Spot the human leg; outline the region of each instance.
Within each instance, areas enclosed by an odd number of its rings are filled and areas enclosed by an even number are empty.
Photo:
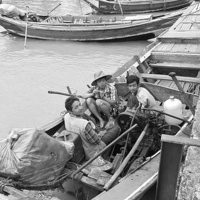
[[[107,102],[101,99],[97,99],[96,101],[96,105],[97,105],[99,110],[104,114],[107,116],[108,120],[110,119],[110,104]]]
[[[101,117],[99,111],[97,109],[95,100],[93,98],[89,98],[86,100],[87,104],[87,105],[89,109],[99,121],[100,123],[100,127],[101,129],[104,125],[104,121]]]
[[[107,130],[106,134],[103,134],[105,135],[101,138],[103,142],[107,145],[117,138],[117,137],[119,134],[121,129],[120,128],[116,123],[112,128]]]

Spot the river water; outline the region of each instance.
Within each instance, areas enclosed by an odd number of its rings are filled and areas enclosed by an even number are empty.
[[[29,39],[27,41],[27,48],[24,50],[24,38],[5,34],[5,30],[0,26],[0,113],[0,140],[4,139],[12,128],[38,127],[56,118],[64,108],[65,96],[48,94],[48,90],[67,92],[66,85],[79,94],[84,93],[87,89],[87,84],[91,84],[93,75],[97,70],[102,70],[106,73],[111,73],[128,61],[132,57],[139,52],[150,43],[146,41],[92,42],[48,41]],[[50,14],[54,15],[63,14],[84,14],[92,11],[85,3],[78,0],[3,0],[3,3],[12,4],[22,9],[26,9],[29,5],[29,9],[41,14],[45,14],[61,3],[59,7]]]

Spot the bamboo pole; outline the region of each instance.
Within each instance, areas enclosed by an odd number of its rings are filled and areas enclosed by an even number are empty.
[[[30,7],[26,6],[26,21],[25,34],[24,46],[24,50],[26,48],[27,38],[28,24],[28,12],[29,8]]]
[[[105,190],[107,190],[111,187],[114,182],[118,177],[120,175],[124,168],[127,164],[130,159],[138,147],[143,138],[146,133],[147,130],[149,126],[149,124],[147,124],[142,132],[136,142],[127,156],[124,160],[123,162],[118,169],[107,183],[104,187]]]

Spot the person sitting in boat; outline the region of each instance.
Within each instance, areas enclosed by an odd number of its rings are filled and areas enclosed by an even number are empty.
[[[130,89],[131,95],[128,99],[127,106],[127,110],[125,111],[132,111],[137,110],[135,109],[139,106],[139,102],[142,106],[143,107],[153,108],[156,106],[156,102],[154,97],[152,96],[148,90],[143,87],[140,87],[140,78],[135,75],[129,75],[126,77],[126,81],[129,91]]]
[[[102,70],[94,74],[94,79],[91,84],[93,87],[90,88],[88,92],[88,95],[86,95],[87,99],[86,100],[87,105],[92,114],[99,120],[100,124],[100,128],[102,128],[105,126],[105,122],[102,117],[100,113],[102,113],[106,116],[108,121],[112,120],[111,113],[112,110],[113,112],[113,108],[117,105],[116,91],[115,87],[110,84],[107,81],[113,76],[105,74]]]
[[[120,127],[116,124],[110,129],[98,132],[96,128],[94,123],[83,118],[83,107],[80,102],[78,98],[73,96],[68,98],[67,98],[65,102],[65,107],[68,112],[67,113],[64,117],[65,127],[68,132],[74,132],[80,135],[85,153],[86,157],[86,159],[89,159],[96,155],[99,152],[117,137],[120,131]]]

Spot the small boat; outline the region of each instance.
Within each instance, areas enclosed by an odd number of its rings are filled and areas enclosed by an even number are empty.
[[[136,148],[134,153],[125,165],[120,174],[116,173],[119,169],[125,160],[122,153],[125,146],[128,133],[134,131],[134,125],[130,128],[130,124],[133,118],[133,114],[120,112],[116,120],[122,131],[118,138],[111,143],[112,150],[109,154],[109,160],[113,165],[112,169],[103,171],[89,167],[92,161],[104,152],[101,152],[87,162],[84,158],[84,152],[80,138],[76,133],[66,135],[66,140],[74,143],[75,147],[73,156],[66,164],[63,173],[64,180],[54,189],[52,194],[56,197],[65,199],[67,192],[74,193],[77,198],[99,200],[103,200],[142,199],[142,197],[155,183],[157,179],[160,155],[160,137],[162,134],[179,135],[186,136],[186,134],[190,135],[192,122],[194,115],[194,109],[199,98],[200,80],[198,76],[200,71],[199,60],[200,49],[198,29],[198,22],[195,26],[194,20],[198,18],[199,8],[199,4],[197,3],[189,7],[186,11],[183,17],[178,20],[168,31],[160,36],[157,41],[146,48],[142,54],[133,58],[122,67],[113,73],[112,80],[116,81],[115,86],[120,97],[127,98],[129,94],[126,83],[123,78],[127,71],[136,73],[141,79],[142,86],[149,90],[158,102],[157,110],[146,109],[142,109],[146,117],[142,120],[137,120],[136,123],[140,126],[139,136],[136,140],[141,139],[141,141],[131,143],[125,156],[127,157],[131,151],[131,146]],[[166,123],[163,116],[167,116],[162,110],[162,103],[167,100],[171,95],[183,102],[184,115],[188,117],[179,125],[170,125]],[[27,184],[11,184],[11,178],[6,178],[7,184],[1,181],[1,187],[4,192],[14,195],[17,194],[20,198],[29,196],[23,190],[31,190],[31,185]],[[39,128],[51,137],[57,137],[65,131],[63,115],[61,117]],[[173,73],[169,77],[168,72],[176,71],[177,77]],[[152,111],[160,114],[158,115],[148,115]],[[165,69],[165,74],[158,71]],[[139,137],[145,135],[144,139]],[[116,178],[113,183],[113,176]],[[192,27],[196,27],[195,29],[189,29]],[[192,25],[187,26],[191,22]],[[182,47],[182,40],[184,42]],[[178,86],[181,85],[182,89]]]
[[[173,135],[177,134],[180,135],[187,126],[187,133],[190,134],[193,117],[188,109],[184,109],[184,115],[186,114],[191,117],[184,119],[180,126],[176,125],[170,125],[165,122],[164,117],[167,114],[162,111],[162,103],[166,100],[167,93],[175,96],[181,99],[181,95],[176,90],[170,89],[167,90],[163,87],[160,91],[164,92],[166,96],[156,95],[155,97],[159,104],[156,111],[160,115],[149,115],[152,110],[144,109],[145,114],[141,124],[137,119],[138,126],[139,124],[137,143],[127,143],[127,150],[131,150],[122,156],[127,140],[127,133],[133,134],[136,127],[136,125],[130,126],[134,115],[130,113],[121,112],[116,120],[121,128],[121,133],[117,139],[107,146],[105,150],[112,148],[112,151],[109,151],[109,163],[112,163],[112,170],[107,165],[104,170],[100,166],[91,167],[92,161],[104,152],[104,150],[88,161],[85,161],[84,156],[84,151],[82,145],[81,139],[78,134],[72,133],[65,135],[66,141],[73,142],[75,147],[73,156],[65,165],[64,169],[59,177],[63,177],[66,178],[54,186],[49,182],[45,185],[42,185],[43,189],[37,185],[32,185],[27,182],[23,183],[14,179],[12,183],[12,177],[1,178],[0,181],[4,194],[17,195],[18,198],[30,198],[30,193],[32,196],[40,194],[38,191],[42,190],[41,193],[48,196],[49,191],[48,188],[52,190],[51,195],[58,198],[64,199],[69,192],[73,193],[76,197],[79,192],[88,199],[104,199],[105,195],[109,194],[111,199],[116,195],[119,197],[115,199],[123,199],[133,191],[137,184],[133,185],[128,184],[125,182],[135,173],[140,172],[140,176],[136,179],[140,182],[146,180],[152,173],[152,162],[154,162],[153,171],[156,173],[159,162],[160,144],[161,134],[168,134]],[[56,138],[64,133],[65,133],[64,118],[64,114],[62,116],[45,125],[38,128],[50,136]],[[124,161],[130,156],[129,162],[124,166],[126,166],[117,177],[113,183],[112,179],[121,167],[120,164],[124,165]],[[116,87],[120,96],[128,96],[120,89],[121,84],[115,86]],[[127,188],[126,189],[115,191],[123,185]],[[149,91],[154,95],[154,90],[149,88]],[[143,166],[148,175],[143,176],[144,175]],[[134,154],[128,154],[133,150],[135,146]],[[73,186],[70,192],[69,185]],[[140,196],[144,195],[142,191],[139,195]],[[147,88],[143,82],[142,86]],[[143,175],[141,176],[141,170]],[[132,179],[132,184],[134,180]]]
[[[36,21],[32,21],[30,18],[28,22],[22,20],[18,20],[4,16],[0,15],[0,25],[4,27],[9,33],[25,37],[38,39],[53,40],[63,40],[86,41],[94,41],[109,40],[124,39],[128,39],[140,36],[147,36],[151,35],[151,37],[156,36],[171,26],[183,13],[184,9],[175,11],[169,12],[155,16],[153,14],[149,14],[122,16],[101,16],[95,15],[73,16],[69,15],[65,16],[37,16]]]
[[[99,13],[109,14],[134,13],[139,13],[154,12],[172,10],[179,9],[188,6],[192,3],[192,0],[163,0],[165,1],[159,0],[97,0],[97,3],[92,4],[92,2],[87,0],[83,0]]]

